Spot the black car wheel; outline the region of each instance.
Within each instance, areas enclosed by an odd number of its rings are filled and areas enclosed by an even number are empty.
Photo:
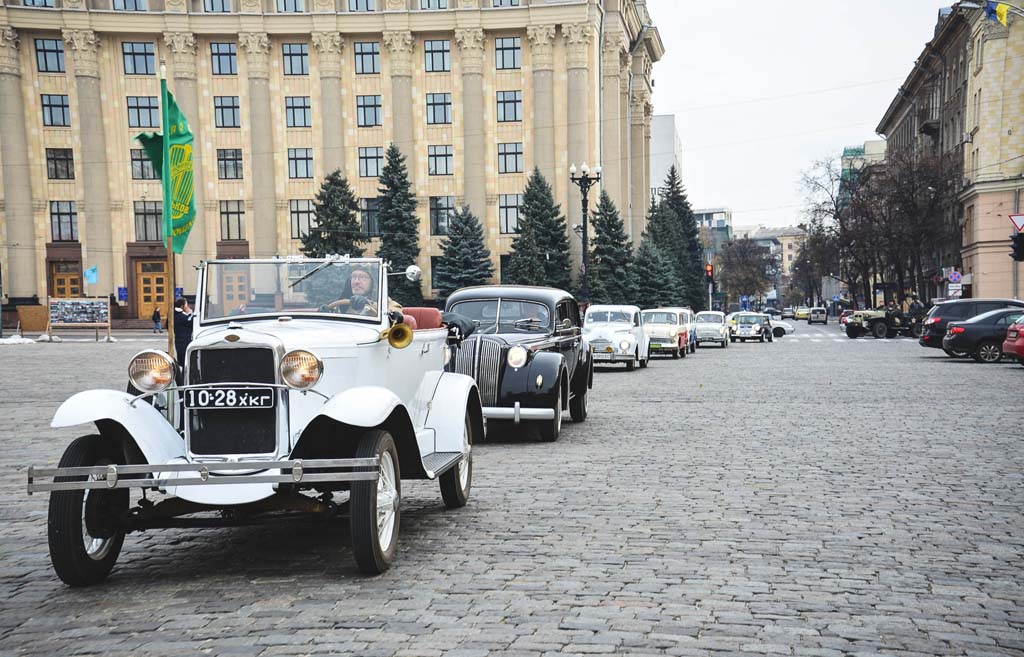
[[[883,321],[878,321],[871,325],[871,333],[874,338],[878,339],[882,339],[888,337],[889,331],[887,325]]]
[[[556,383],[556,395],[553,406],[554,416],[553,420],[541,421],[539,424],[539,430],[542,442],[552,442],[557,441],[560,433],[562,418],[562,389],[561,380]]]
[[[916,322],[912,325],[911,332],[912,337],[916,339],[920,339],[924,333],[924,329],[922,323]]]
[[[447,508],[452,509],[464,507],[468,501],[472,484],[472,471],[473,459],[472,446],[474,442],[472,418],[467,408],[465,423],[466,438],[470,446],[470,452],[454,467],[450,469],[439,477],[439,484],[443,500]]]
[[[972,355],[975,361],[988,364],[1001,362],[1002,357],[1002,350],[1000,344],[994,341],[985,341],[980,344]]]
[[[582,422],[586,420],[588,413],[588,389],[585,379],[579,389],[570,401],[570,416],[574,422]]]

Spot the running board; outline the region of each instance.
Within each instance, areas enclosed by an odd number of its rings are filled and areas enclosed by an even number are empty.
[[[462,452],[436,452],[425,456],[422,460],[423,466],[429,479],[434,479],[457,465],[463,457]]]

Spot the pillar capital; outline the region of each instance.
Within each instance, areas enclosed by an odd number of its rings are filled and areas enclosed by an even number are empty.
[[[412,33],[407,30],[392,30],[383,32],[383,40],[390,57],[391,76],[412,77],[412,56],[414,41]]]
[[[561,25],[567,51],[567,65],[569,69],[587,68],[589,63],[588,50],[593,34],[592,26],[586,22]]]
[[[648,108],[651,104],[649,94],[646,90],[642,89],[634,91],[631,103],[630,112],[630,121],[633,126],[644,126],[648,121]]]
[[[196,79],[196,55],[197,49],[195,35],[189,32],[165,32],[163,36],[166,47],[170,51],[173,64],[173,73],[175,78],[182,79]]]
[[[319,66],[321,75],[331,77],[340,77],[342,64],[342,54],[344,50],[345,43],[339,32],[313,32],[311,36],[314,47],[319,55]]]
[[[76,76],[85,77],[99,77],[98,53],[100,44],[100,39],[93,30],[64,29],[62,35],[65,45],[66,52],[70,53],[74,64],[74,71]]]
[[[628,48],[628,43],[619,33],[610,33],[605,36],[603,45],[604,55],[604,73],[606,77],[618,77],[627,66],[629,61]]]
[[[19,42],[19,34],[12,28],[8,26],[0,29],[0,73],[20,76],[21,74],[18,60]]]
[[[187,4],[185,0],[165,0],[165,12],[172,13],[187,13]]]
[[[484,39],[484,30],[480,28],[463,28],[455,30],[455,38],[461,52],[462,69],[464,74],[481,74],[483,67]]]
[[[240,44],[247,54],[247,69],[250,77],[267,79],[269,75],[269,61],[270,44],[268,34],[260,32],[243,32],[238,35]]]
[[[556,30],[556,25],[550,24],[548,25],[532,25],[527,27],[527,36],[531,46],[531,65],[534,70],[553,70],[553,48]]]

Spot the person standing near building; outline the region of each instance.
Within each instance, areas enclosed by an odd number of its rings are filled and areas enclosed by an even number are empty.
[[[174,303],[174,337],[176,356],[179,366],[184,367],[185,355],[187,347],[192,340],[193,326],[193,315],[192,310],[186,298],[177,298]]]
[[[159,307],[156,307],[153,312],[151,318],[153,322],[153,333],[162,333],[163,330],[162,325],[162,319],[160,309]]]

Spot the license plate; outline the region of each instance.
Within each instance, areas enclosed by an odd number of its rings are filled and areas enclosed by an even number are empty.
[[[187,409],[264,409],[273,408],[275,404],[275,392],[273,388],[267,387],[220,387],[216,388],[190,389],[185,390],[184,404]]]
[[[612,354],[608,353],[598,352],[594,354],[596,360],[609,360],[612,358]]]

